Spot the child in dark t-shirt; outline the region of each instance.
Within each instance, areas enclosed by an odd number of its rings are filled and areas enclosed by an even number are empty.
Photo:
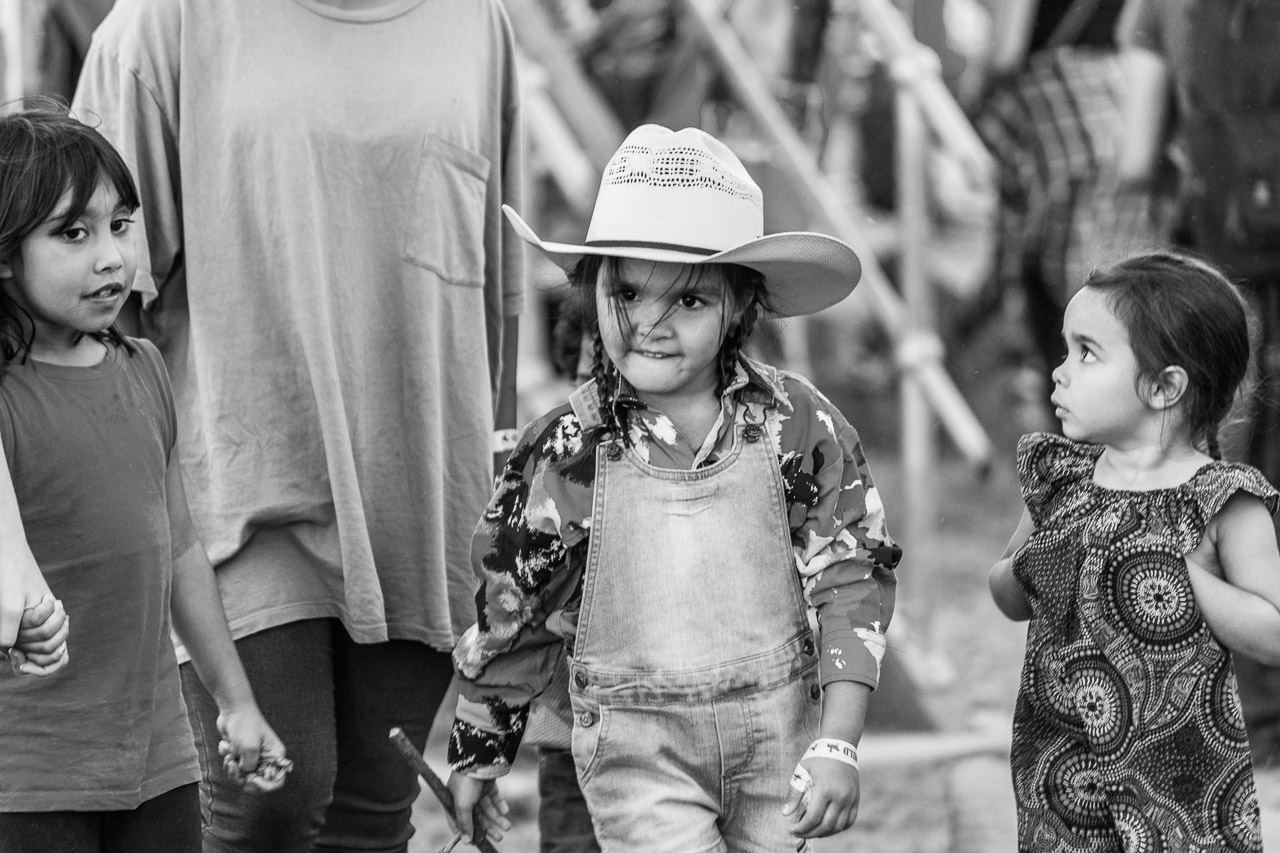
[[[0,432],[27,541],[54,597],[28,612],[14,652],[20,672],[44,672],[44,678],[0,678],[0,849],[7,851],[64,850],[199,851],[201,834],[197,783],[201,776],[181,691],[170,626],[180,635],[222,711],[219,723],[228,770],[256,789],[277,786],[288,768],[282,743],[263,719],[234,650],[210,566],[190,520],[176,460],[176,419],[172,393],[158,351],[148,342],[125,337],[114,324],[132,286],[137,248],[131,218],[140,203],[125,162],[100,134],[60,110],[39,108],[0,117]],[[61,621],[60,630],[40,640],[36,628]]]

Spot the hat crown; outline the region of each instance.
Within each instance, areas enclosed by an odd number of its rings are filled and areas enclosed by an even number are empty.
[[[761,190],[729,147],[695,127],[675,131],[656,125],[643,125],[632,131],[605,167],[587,238],[587,246],[630,246],[674,249],[709,255],[747,243],[763,236],[763,199]]]

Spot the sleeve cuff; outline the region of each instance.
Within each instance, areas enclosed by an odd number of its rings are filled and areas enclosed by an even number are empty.
[[[499,778],[509,772],[520,744],[528,711],[527,707],[504,714],[508,726],[502,730],[495,727],[493,710],[486,703],[473,701],[460,694],[448,746],[448,762],[454,771],[476,778],[485,779]]]
[[[820,676],[823,685],[838,681],[852,681],[866,684],[874,690],[878,685],[882,660],[887,647],[885,635],[868,629],[857,628],[850,630],[842,631],[836,636],[824,636],[821,643]]]
[[[450,736],[447,756],[448,762],[454,771],[474,778],[489,779],[501,777],[509,772],[515,756],[518,740],[512,745],[509,738],[501,734],[479,728],[461,719],[455,718]]]

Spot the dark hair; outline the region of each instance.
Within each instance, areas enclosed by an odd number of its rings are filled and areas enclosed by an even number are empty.
[[[568,275],[569,293],[565,301],[563,321],[568,327],[580,330],[582,345],[592,345],[591,374],[600,398],[602,427],[598,434],[584,443],[591,448],[609,435],[627,436],[627,412],[637,401],[619,397],[616,372],[609,369],[600,333],[596,299],[596,286],[601,273],[608,278],[618,276],[618,258],[585,254]],[[724,273],[725,308],[722,323],[731,322],[730,327],[724,330],[718,358],[717,395],[721,394],[733,378],[737,361],[762,312],[770,310],[763,276],[755,270],[735,264],[719,264]],[[708,270],[708,265],[688,264],[670,287],[679,295],[693,291]],[[627,314],[619,308],[616,299],[610,303],[624,324]]]
[[[1194,445],[1203,447],[1213,458],[1221,458],[1218,442],[1218,428],[1231,409],[1250,366],[1250,323],[1247,305],[1234,285],[1218,269],[1192,256],[1170,251],[1160,251],[1132,257],[1088,276],[1084,286],[1103,292],[1112,311],[1128,332],[1130,346],[1137,360],[1140,381],[1153,379],[1169,366],[1180,366],[1188,374],[1188,386],[1179,405],[1185,413]]]
[[[28,101],[24,109],[0,116],[0,259],[12,264],[19,260],[23,242],[52,215],[65,194],[69,197],[69,204],[58,225],[65,228],[81,216],[101,183],[105,182],[114,188],[122,206],[133,212],[141,205],[136,185],[122,157],[98,131],[73,117],[62,103],[47,97]],[[0,375],[6,365],[18,357],[25,360],[33,340],[34,327],[28,314],[0,288]],[[93,334],[94,338],[123,346],[131,355],[135,350],[114,324],[105,331]]]

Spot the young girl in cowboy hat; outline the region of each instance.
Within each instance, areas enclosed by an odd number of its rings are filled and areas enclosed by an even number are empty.
[[[762,236],[762,193],[729,148],[695,128],[674,131],[648,124],[631,133],[607,165],[585,244],[545,243],[511,208],[505,211],[518,234],[566,270],[594,348],[593,377],[564,404],[526,427],[476,532],[473,549],[480,616],[453,652],[463,689],[448,751],[461,834],[497,837],[510,825],[492,780],[508,771],[522,737],[530,701],[547,688],[560,658],[568,652],[573,758],[604,851],[781,851],[850,827],[859,804],[856,752],[868,698],[878,679],[900,552],[886,532],[883,510],[855,430],[807,380],[744,357],[743,346],[760,315],[797,316],[827,308],[851,292],[861,272],[857,256],[840,240],[810,232]]]

